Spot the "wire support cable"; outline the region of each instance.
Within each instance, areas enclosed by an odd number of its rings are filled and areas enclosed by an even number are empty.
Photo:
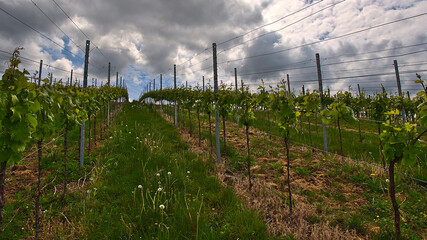
[[[218,55],[224,52],[228,51],[237,47],[245,44],[249,42],[265,36],[273,33],[281,31],[287,28],[296,24],[321,12],[334,6],[346,1],[347,0],[344,0],[342,1],[328,5],[328,6],[323,8],[304,17],[298,20],[287,25],[276,30],[271,31],[266,33],[261,34],[257,36],[242,42],[236,45],[229,48],[223,50],[218,53]]]
[[[245,36],[253,32],[265,27],[269,26],[278,22],[282,20],[298,13],[302,11],[320,3],[324,1],[325,0],[319,0],[319,1],[300,9],[294,12],[284,16],[274,21],[263,25],[255,28],[243,34],[239,35],[235,37],[224,41],[217,44],[217,46],[224,44],[237,39]]]
[[[64,14],[74,25],[86,38],[86,39],[90,40],[89,36],[79,27],[76,23],[65,11],[57,2],[58,1],[52,0],[54,3]],[[100,53],[106,60],[110,62],[109,60],[103,53],[95,43],[91,40],[92,43]]]
[[[366,161],[354,159],[346,156],[342,156],[336,153],[332,152],[327,152],[321,149],[314,147],[312,147],[303,143],[293,140],[290,139],[291,142],[298,144],[310,149],[313,149],[327,155],[327,154],[331,154],[335,156],[344,160],[348,160],[352,162],[356,162],[356,163],[360,164],[387,172],[387,169],[382,167],[380,164],[370,163],[366,162]],[[406,174],[397,172],[395,173],[399,175],[406,177],[414,181],[421,182],[419,183],[427,184],[427,181],[425,181],[421,179],[414,178]],[[261,130],[257,128],[259,131],[267,135],[271,135],[272,136],[280,139],[284,139],[283,137],[268,133]],[[421,186],[425,188],[424,186],[420,185]]]
[[[73,56],[82,59],[81,57],[77,56],[73,53],[49,37],[33,27],[26,23],[20,19],[16,17],[2,8],[0,6],[0,10],[7,14],[7,15],[11,17],[22,24],[29,28],[35,32],[39,34],[43,37],[59,47],[63,50],[71,54]]]
[[[274,21],[255,28],[251,30],[237,36],[221,42],[216,45],[219,46],[229,42],[243,37],[253,32],[258,30],[276,23],[284,19],[294,15],[318,4],[324,1],[325,0],[320,0],[316,2],[300,9],[294,12],[284,16]],[[177,65],[177,66],[182,65],[190,61],[194,58],[198,56],[211,49],[212,49],[212,47],[208,47],[201,51],[184,62]],[[210,59],[211,58],[208,58],[204,60],[192,65],[194,66]],[[224,51],[224,50],[217,53],[219,54]],[[279,31],[281,30],[276,30]],[[266,35],[268,34],[263,34]]]
[[[330,38],[316,41],[285,49],[275,51],[271,52],[254,55],[245,57],[227,60],[222,62],[218,63],[218,65],[230,62],[240,61],[253,58],[262,57],[276,54],[301,48],[304,47],[314,45],[319,43],[323,43],[329,41],[334,40],[353,35],[363,32],[382,27],[396,23],[408,20],[427,15],[427,11],[419,14],[404,18],[399,19],[389,22],[376,25],[366,28],[351,32],[345,34]]]
[[[74,45],[82,51],[82,53],[86,53],[85,52],[81,47],[80,45],[79,45],[68,35],[51,19],[36,3],[32,0],[30,0],[39,11],[53,24],[57,27],[56,28],[60,30]]]

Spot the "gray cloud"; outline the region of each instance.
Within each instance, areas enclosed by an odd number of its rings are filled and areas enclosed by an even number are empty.
[[[138,84],[145,86],[147,81],[157,78],[159,73],[163,73],[165,78],[172,76],[172,64],[178,64],[179,80],[193,82],[199,81],[203,74],[207,80],[212,77],[212,58],[200,64],[196,64],[212,55],[211,49],[188,62],[186,61],[200,51],[211,46],[212,42],[220,43],[295,11],[312,2],[305,0],[286,2],[274,0],[225,0],[211,1],[189,0],[130,0],[120,1],[110,0],[76,1],[55,0],[71,17],[92,40],[90,58],[90,76],[106,81],[108,61],[112,63],[113,80],[116,72],[127,76],[130,80],[144,78],[129,84],[136,89]],[[413,20],[369,31],[337,40],[312,45],[263,57],[247,59],[220,64],[219,68],[220,80],[232,82],[233,68],[237,67],[242,80],[256,82],[262,78],[268,81],[280,81],[288,72],[296,89],[300,88],[304,81],[316,78],[315,69],[302,67],[314,66],[314,54],[319,52],[324,64],[357,59],[390,55],[425,49],[425,46],[354,56],[363,52],[395,48],[417,43],[427,42],[427,36],[423,27],[424,17]],[[427,5],[426,1],[406,0],[347,1],[279,32],[261,37],[228,51],[221,53],[218,57],[219,62],[290,48],[323,39],[337,36],[356,30],[420,13]],[[26,47],[23,56],[36,60],[41,59],[60,68],[74,68],[77,76],[81,79],[83,54],[72,43],[68,44],[70,50],[78,53],[78,57],[71,58],[72,62],[65,59],[61,53],[61,49],[4,13],[0,11],[0,50],[12,51],[17,46]],[[30,1],[10,0],[0,0],[0,7],[47,35],[60,44],[64,44],[64,36]],[[324,67],[325,78],[334,78],[342,76],[369,74],[382,71],[393,71],[391,64],[393,58],[369,62],[360,62],[342,65],[338,64]],[[51,0],[32,0],[64,31],[80,46],[84,46],[86,38]],[[323,2],[308,10],[272,25],[218,46],[219,52],[261,34],[284,26],[335,1]],[[381,81],[392,81],[392,77],[367,78],[330,81],[327,85],[338,88],[359,82],[367,86],[376,86]],[[398,58],[398,62],[419,62],[426,57],[421,53]],[[290,63],[299,63],[300,69],[271,72],[278,69],[289,68]],[[24,61],[26,69],[37,68],[37,64]],[[68,77],[69,73],[55,72],[56,76]],[[270,71],[270,73],[254,75],[243,74]],[[401,77],[408,81],[413,77],[409,74]],[[406,67],[406,70],[417,70],[422,67]],[[341,55],[349,55],[338,58],[330,58]],[[316,83],[304,83],[313,87]],[[2,53],[1,60],[7,58]],[[96,44],[102,52],[96,49]]]

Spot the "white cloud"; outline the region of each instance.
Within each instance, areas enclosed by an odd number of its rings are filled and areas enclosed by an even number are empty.
[[[173,64],[178,64],[178,80],[195,84],[205,76],[206,81],[212,77],[212,59],[199,63],[212,55],[211,44],[233,38],[250,30],[292,13],[306,6],[308,1],[251,0],[203,1],[196,0],[170,1],[133,0],[119,1],[107,0],[81,1],[56,1],[92,40],[90,58],[89,76],[105,82],[108,62],[112,63],[112,80],[117,72],[129,80],[128,86],[141,91],[149,81],[163,73],[165,79],[173,76]],[[316,52],[320,53],[323,62],[330,63],[399,54],[425,49],[425,45],[416,47],[334,59],[329,57],[350,53],[357,54],[427,42],[427,36],[423,27],[426,16],[374,29],[338,39],[291,50],[261,58],[252,58],[240,61],[225,61],[299,46],[326,38],[341,36],[350,32],[422,13],[427,7],[427,1],[405,0],[347,0],[275,33],[264,36],[218,55],[219,69],[219,79],[229,83],[234,82],[233,69],[237,68],[239,74],[268,71],[287,67],[291,63],[313,59]],[[82,80],[82,59],[65,59],[58,47],[4,13],[0,11],[0,21],[7,24],[0,26],[0,50],[11,51],[18,45],[26,48],[21,55],[37,61],[41,60],[59,68],[74,69],[77,77]],[[0,6],[18,18],[50,37],[63,46],[64,35],[30,2],[0,0]],[[359,75],[381,72],[393,71],[391,58],[374,61],[357,62],[324,67],[324,79],[342,76]],[[264,33],[284,27],[339,0],[324,0],[307,9],[266,27],[224,44],[218,45],[218,52]],[[274,73],[238,76],[248,82],[258,82],[261,77],[267,82],[278,82],[289,72],[294,89],[300,89],[304,81],[316,79],[315,69],[302,68]],[[36,3],[83,49],[86,38],[51,0],[37,0]],[[383,76],[375,78],[348,79],[339,81],[329,81],[324,85],[336,89],[346,90],[350,84],[354,87],[358,83],[368,86],[376,87],[380,81],[386,81],[390,87],[393,76]],[[406,63],[424,61],[425,53],[396,57],[399,62]],[[67,45],[73,53],[83,57],[81,50],[71,42]],[[66,78],[70,73],[51,69],[55,76]],[[24,61],[25,67],[36,71],[38,64]],[[406,89],[411,89],[409,80],[414,77],[408,74],[401,76],[407,83]],[[426,66],[415,67],[406,66],[406,70],[417,70]],[[303,67],[312,66],[314,61],[295,66]],[[316,83],[306,82],[312,88],[316,87]],[[195,55],[205,48],[209,49],[202,54]],[[94,48],[96,43],[100,51]]]

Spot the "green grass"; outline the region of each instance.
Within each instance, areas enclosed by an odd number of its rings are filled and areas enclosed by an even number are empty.
[[[155,112],[149,108],[141,105],[132,104],[126,107],[116,120],[119,124],[114,127],[111,135],[112,140],[107,143],[101,153],[101,159],[109,164],[103,175],[99,177],[91,188],[91,192],[86,196],[85,207],[82,218],[82,224],[85,228],[85,239],[149,239],[153,238],[166,239],[264,239],[268,238],[265,225],[255,212],[245,210],[230,189],[222,187],[220,183],[211,175],[214,167],[212,163],[205,163],[197,156],[187,151],[188,146],[180,141],[178,132]],[[165,209],[160,209],[160,205],[164,205]]]
[[[342,133],[343,145],[343,155],[356,160],[361,160],[370,163],[382,164],[376,123],[361,121],[362,139],[360,143],[357,123],[350,124],[343,121]],[[417,157],[415,161],[399,164],[398,168],[398,172],[427,182],[427,150],[417,152]],[[262,131],[269,132],[269,124],[271,129],[271,134],[281,137],[281,130],[274,121],[274,117],[271,116],[270,119],[266,119],[266,112],[256,112],[256,117],[254,126]],[[308,122],[305,117],[295,130],[294,128],[290,139],[296,143],[301,143],[310,146],[309,132],[308,127]],[[333,153],[340,154],[339,130],[332,124],[327,126],[328,151]],[[311,132],[313,147],[324,150],[321,120],[319,117],[315,126],[315,118],[311,117]],[[353,131],[345,130],[345,128],[355,130]]]
[[[67,206],[63,211],[61,199],[62,187],[64,178],[63,151],[64,138],[62,137],[63,127],[55,123],[57,133],[49,139],[44,141],[44,144],[52,142],[42,150],[44,154],[42,161],[42,173],[46,175],[41,184],[43,191],[40,199],[41,213],[42,237],[43,235],[43,228],[49,228],[52,223],[51,219],[61,219],[65,221],[64,217],[65,215],[71,220],[74,216],[77,220],[81,215],[76,211],[68,211]],[[35,198],[37,194],[36,184],[30,184],[27,182],[18,183],[23,189],[15,194],[11,199],[7,199],[3,212],[4,215],[3,224],[4,231],[0,238],[3,239],[24,239],[35,235]],[[68,132],[68,177],[68,182],[76,182],[84,176],[88,175],[91,171],[96,163],[94,157],[85,156],[85,164],[80,170],[78,164],[78,150],[79,128],[76,126]],[[66,199],[68,206],[72,206],[80,201],[82,195],[78,192],[68,193]],[[23,181],[19,178],[8,177],[16,173],[7,169],[6,176],[7,181],[5,192],[9,191],[11,181]],[[97,122],[97,134],[99,137],[99,119],[105,120],[98,111]],[[69,230],[61,232],[58,234],[65,237]],[[26,161],[18,163],[18,165],[24,165]],[[88,124],[86,124],[86,132],[88,129]],[[26,178],[27,173],[22,173]],[[35,144],[33,141],[29,147]],[[34,152],[33,157],[38,155]],[[88,139],[86,136],[86,147]]]
[[[266,226],[256,212],[247,210],[229,187],[225,189],[214,176],[214,166],[212,158],[206,164],[201,157],[188,151],[188,145],[182,142],[176,129],[159,116],[152,107],[129,103],[115,118],[107,133],[103,148],[92,151],[91,156],[85,158],[85,166],[79,171],[78,164],[78,128],[69,132],[70,151],[68,156],[69,180],[81,183],[86,182],[85,187],[68,192],[66,199],[67,205],[62,209],[59,190],[63,180],[62,145],[63,137],[54,141],[58,148],[45,150],[49,154],[43,158],[44,171],[49,172],[43,182],[44,192],[41,199],[42,219],[42,228],[41,237],[47,239],[235,239],[270,239]],[[4,231],[0,239],[25,239],[34,235],[34,199],[36,195],[35,186],[29,186],[14,196],[12,200],[7,202],[4,211]],[[238,166],[242,161],[241,157],[237,156]],[[228,155],[237,154],[231,150]]]
[[[344,230],[354,230],[361,234],[366,234],[371,239],[391,239],[393,235],[393,214],[388,195],[388,184],[384,175],[371,174],[371,170],[367,170],[363,165],[351,164],[326,156],[327,161],[322,162],[314,166],[311,162],[312,154],[309,150],[305,152],[294,152],[291,159],[302,158],[306,161],[293,169],[300,177],[310,179],[315,171],[324,169],[324,173],[328,176],[328,188],[317,190],[300,189],[296,191],[296,195],[302,195],[308,203],[313,204],[322,216],[310,218],[309,222],[316,223],[328,219],[330,226],[338,226]],[[404,239],[420,239],[426,229],[425,221],[426,217],[425,208],[425,190],[407,178],[396,176],[397,190],[401,197],[399,201],[403,218],[402,229]],[[343,131],[345,142],[350,138],[353,144],[344,145],[344,154],[347,148],[361,156],[362,161],[379,163],[381,159],[374,159],[373,153],[369,154],[369,147],[378,148],[378,140],[376,132],[366,134],[364,141],[366,147],[358,145],[359,141],[358,132]],[[282,142],[276,139],[272,142],[263,136],[254,134],[251,138],[251,152],[257,157],[266,157],[270,154],[275,155],[283,149]],[[240,162],[244,156],[239,156],[239,150],[228,144],[227,151],[228,161]],[[303,123],[294,136],[309,144],[307,126]],[[280,172],[276,167],[281,165],[277,162],[262,165],[258,172],[261,173]],[[338,138],[338,132],[332,125],[328,130],[328,136],[335,134],[335,138],[330,141],[330,149],[332,144],[337,146],[331,148],[338,151],[339,147]],[[255,127],[268,133],[268,121],[257,119]],[[230,171],[241,171],[246,166],[236,164],[227,166]],[[349,184],[354,184],[361,193],[352,195],[348,188]],[[276,125],[272,123],[271,128],[274,135],[280,136],[280,131]],[[202,128],[204,138],[208,138],[208,128]],[[326,202],[334,202],[336,207],[324,207]],[[319,136],[317,144],[319,148],[323,148],[322,140]],[[196,113],[192,117],[192,123],[197,124]],[[203,114],[200,119],[207,122],[207,115]],[[188,115],[185,121],[185,127],[188,131]],[[418,173],[422,173],[426,169],[417,168]],[[399,171],[409,170],[405,162],[404,168]],[[313,126],[312,132],[313,136],[317,134]],[[233,135],[238,130],[232,129]],[[318,126],[319,135],[322,129]],[[227,129],[227,135],[232,130]],[[278,178],[274,182],[281,182]],[[229,121],[235,121],[230,117]],[[270,120],[275,119],[272,115]],[[292,239],[290,234],[288,239]],[[372,139],[368,142],[370,136]],[[173,111],[168,113],[173,114]]]

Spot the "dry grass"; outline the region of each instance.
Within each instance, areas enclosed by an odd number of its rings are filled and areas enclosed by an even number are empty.
[[[253,188],[250,192],[246,172],[230,172],[223,164],[217,168],[217,177],[224,185],[231,186],[236,194],[240,197],[248,208],[258,211],[267,225],[270,233],[277,236],[282,236],[290,234],[299,239],[366,239],[366,236],[359,236],[355,231],[343,230],[337,226],[333,227],[329,224],[335,216],[327,213],[347,209],[349,214],[365,203],[365,200],[357,197],[363,190],[355,184],[334,179],[327,175],[329,168],[329,161],[340,161],[337,159],[325,160],[323,154],[316,152],[311,154],[309,162],[302,156],[308,152],[307,147],[291,145],[291,153],[298,156],[291,159],[291,186],[293,193],[293,200],[297,203],[293,207],[293,212],[290,216],[287,200],[288,196],[285,175],[286,171],[285,152],[281,141],[274,140],[269,147],[263,142],[268,138],[266,134],[255,129],[251,129],[249,133],[251,140],[251,148],[263,153],[254,153],[255,165],[251,167]],[[245,141],[246,137],[243,129],[239,128],[235,123],[227,122],[227,145],[237,150],[244,157],[247,151]],[[309,202],[302,192],[307,190],[316,193],[326,189],[341,193],[347,201],[342,202],[329,198],[322,203],[324,211],[319,211],[316,205]],[[208,140],[202,141],[202,146],[198,147],[197,131],[191,138],[185,130],[181,130],[182,140],[189,144],[192,151],[198,154],[208,154],[210,149]],[[308,176],[301,176],[295,172],[295,167],[317,167],[317,170],[313,170]],[[278,163],[281,167],[282,174],[279,169],[268,167],[272,163]],[[202,127],[205,132],[209,127],[207,123],[202,122]],[[338,183],[338,187],[333,185]],[[276,150],[275,154],[271,153]]]
[[[314,206],[304,203],[297,204],[294,208],[291,216],[289,212],[289,208],[284,199],[286,197],[282,192],[278,191],[268,182],[259,178],[255,178],[252,182],[253,186],[251,191],[249,190],[247,177],[245,175],[228,172],[223,166],[219,166],[217,173],[218,179],[225,185],[232,186],[235,192],[240,198],[244,200],[245,205],[249,208],[260,212],[264,219],[268,227],[269,232],[275,235],[284,235],[292,233],[297,239],[311,239],[315,240],[319,239],[361,239],[355,232],[343,231],[337,227],[333,228],[328,225],[328,222],[324,222],[313,224],[309,222],[309,219],[319,216]],[[302,200],[300,196],[296,195],[297,203]]]

